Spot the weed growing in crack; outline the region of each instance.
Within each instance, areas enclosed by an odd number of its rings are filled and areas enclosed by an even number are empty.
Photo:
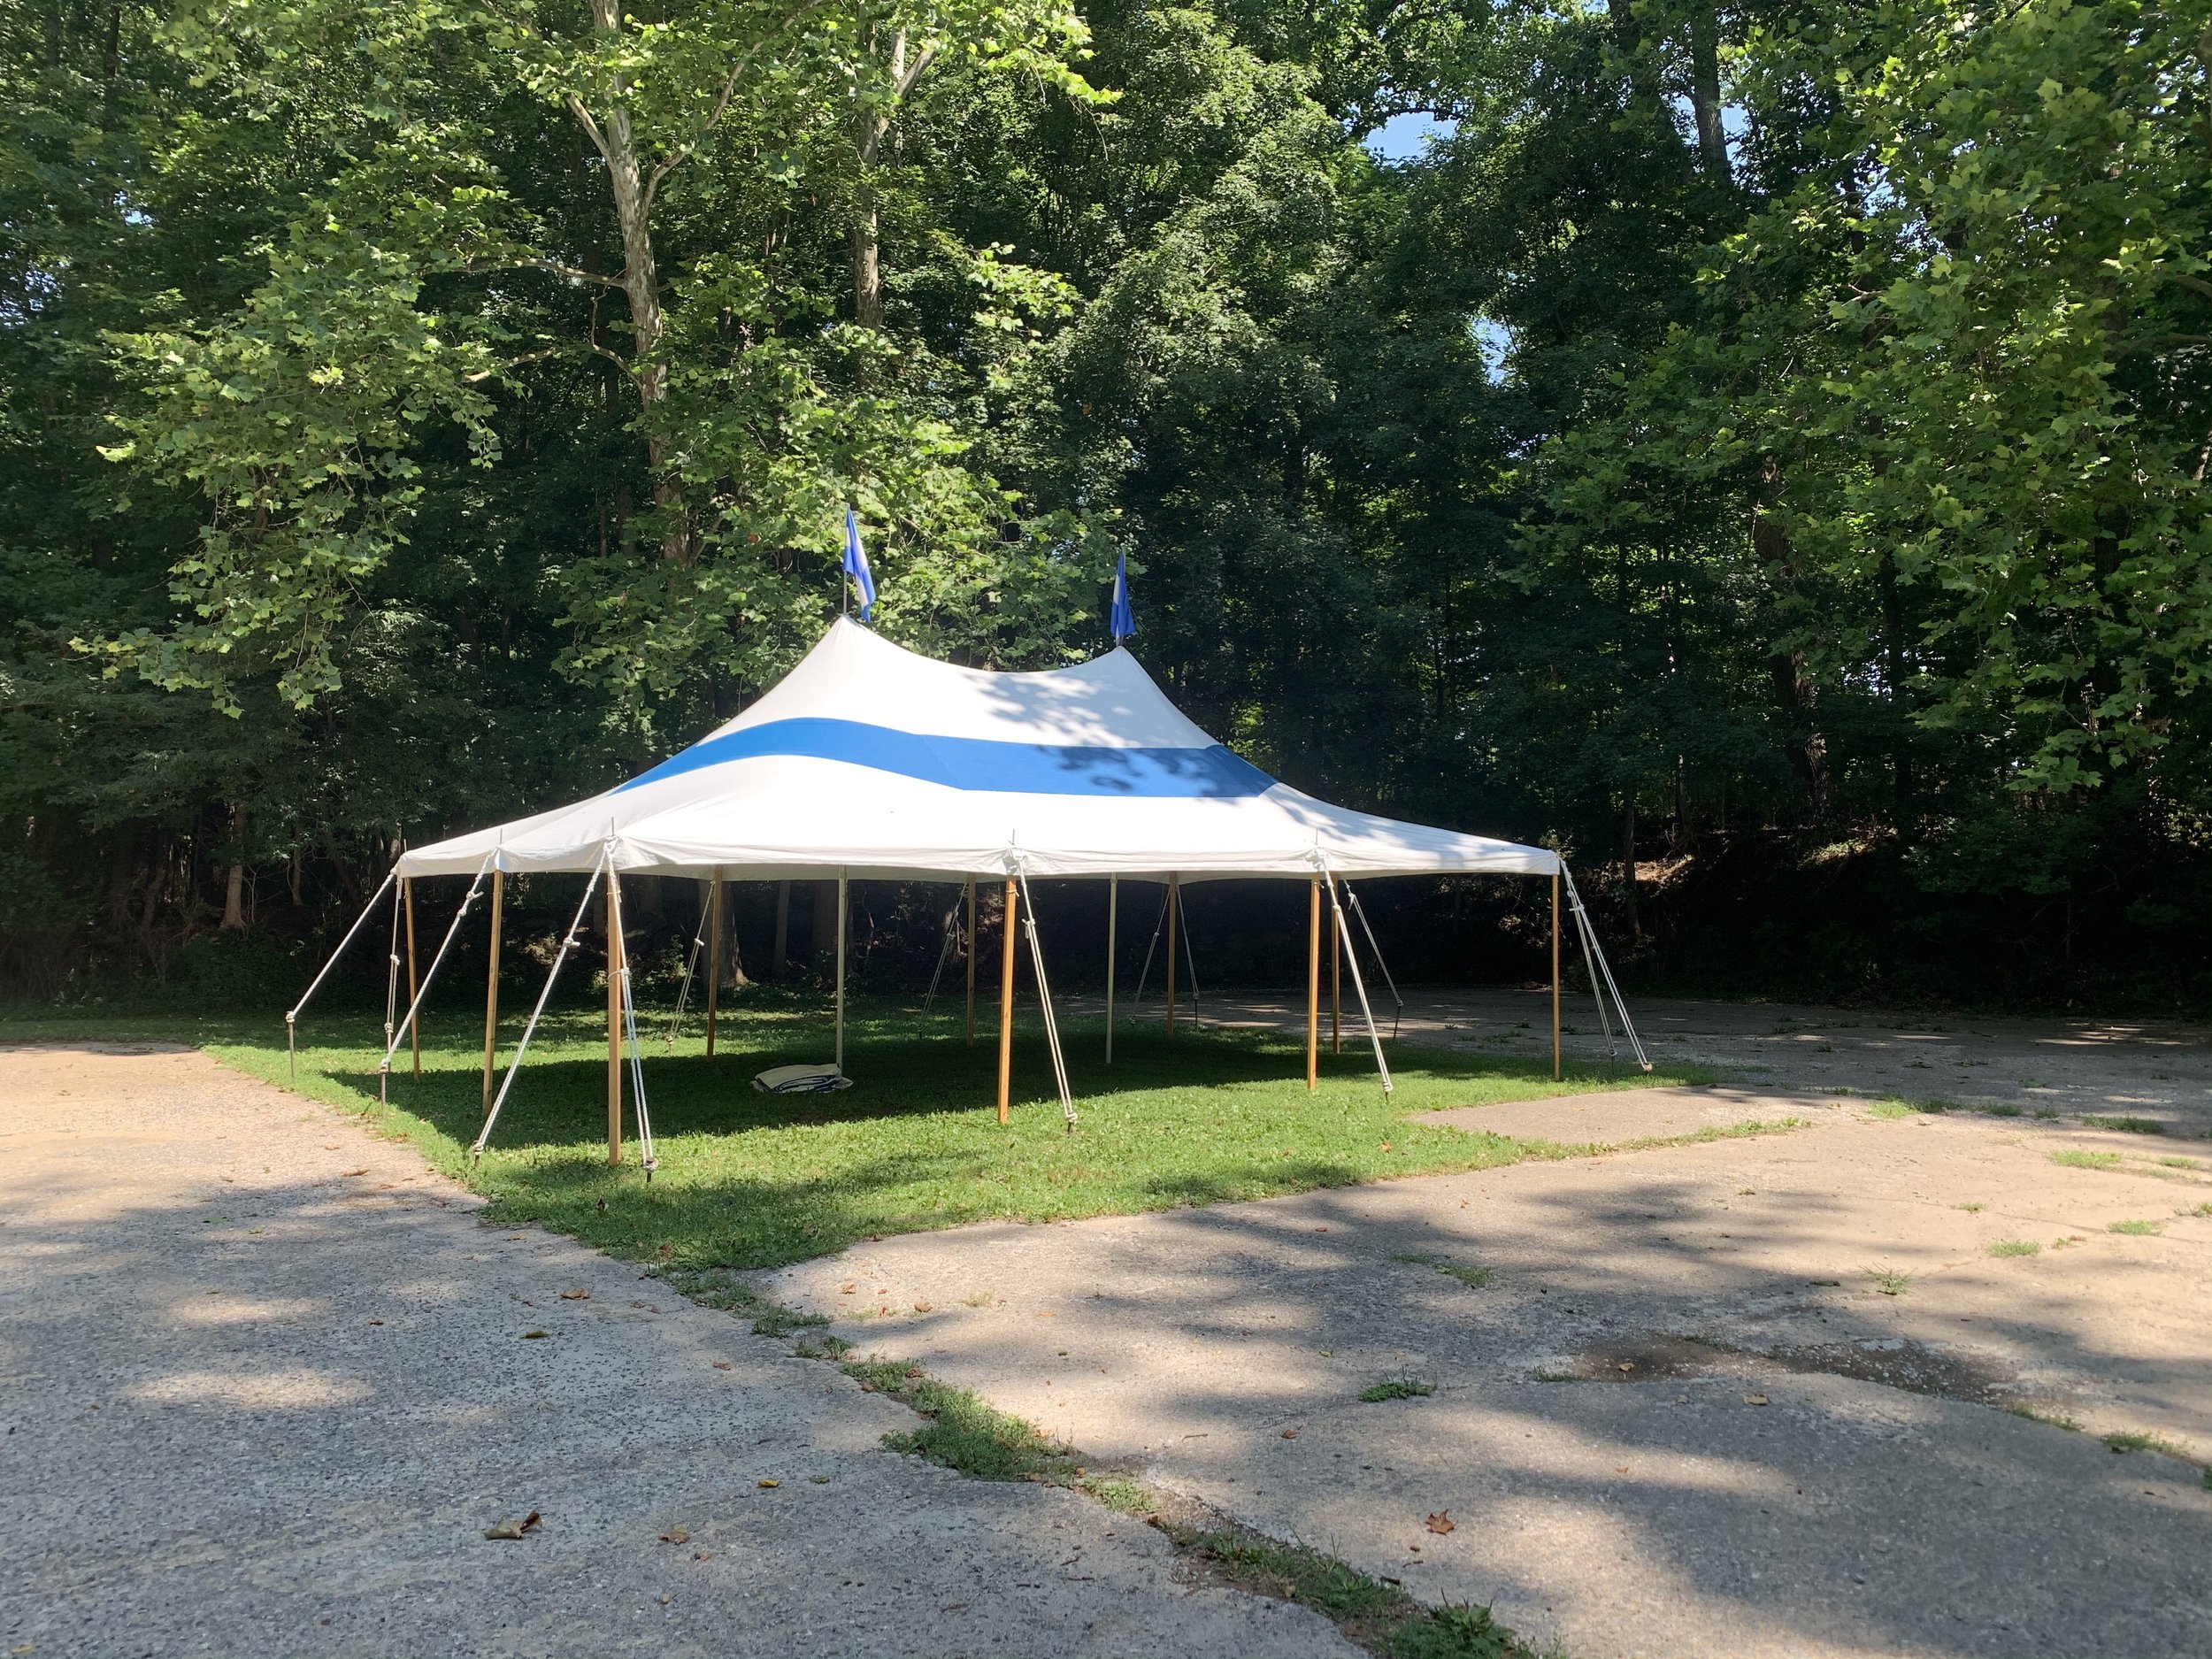
[[[1441,1257],[1417,1253],[1399,1253],[1390,1257],[1395,1263],[1426,1266],[1470,1287],[1479,1288],[1488,1286],[1494,1277],[1494,1270],[1486,1267],[1458,1264]]]
[[[1376,1403],[1396,1400],[1430,1396],[1435,1393],[1434,1384],[1423,1379],[1409,1376],[1385,1379],[1362,1391],[1356,1397],[1363,1402]]]

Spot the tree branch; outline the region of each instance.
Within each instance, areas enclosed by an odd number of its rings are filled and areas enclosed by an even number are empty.
[[[557,357],[572,348],[566,347],[553,347],[526,354],[498,365],[463,376],[463,383],[473,385],[498,376],[525,365]]]
[[[902,99],[908,95],[933,62],[937,53],[937,47],[932,46],[925,49],[918,54],[914,63],[901,80],[894,93],[895,99]]]
[[[781,38],[795,24],[826,4],[828,0],[810,0],[788,15],[775,30],[747,50],[732,66],[725,79],[712,111],[701,127],[652,170],[646,181],[643,199],[649,212],[661,181],[694,153],[696,145],[715,131],[726,114],[741,75],[766,46]]]
[[[572,93],[565,96],[566,107],[582,127],[590,140],[603,159],[607,158],[607,144],[597,122],[579,97]]]

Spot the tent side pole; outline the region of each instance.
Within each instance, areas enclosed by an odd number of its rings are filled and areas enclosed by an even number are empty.
[[[608,1161],[611,1166],[618,1166],[621,1161],[622,1131],[622,1071],[621,974],[625,949],[621,935],[618,892],[618,878],[610,865],[605,902],[607,1018],[607,1123]]]
[[[787,879],[778,883],[773,937],[769,970],[772,977],[779,980],[783,979],[787,971],[788,940],[789,905],[791,884]]]
[[[1340,930],[1333,928],[1330,932],[1330,1018],[1332,1054],[1341,1056],[1340,1004],[1341,956]],[[1331,894],[1332,908],[1335,909],[1335,896],[1333,889]]]
[[[503,918],[503,873],[494,870],[492,887],[481,1102],[482,1115],[488,1119],[491,1110],[498,1011],[499,977]]]
[[[1561,1025],[1562,1006],[1561,947],[1561,890],[1559,875],[1555,867],[1552,877],[1550,945],[1551,956],[1551,1018],[1554,1080],[1561,1080],[1563,1076]]]
[[[1321,913],[1321,893],[1318,877],[1310,880],[1309,969],[1307,992],[1307,1025],[1306,1079],[1310,1094],[1317,1091],[1318,1061]]]
[[[410,1006],[419,999],[416,945],[411,878],[402,878],[405,925],[406,962]],[[419,1025],[411,1025],[410,1033],[413,1076],[420,1075],[420,1044]]]
[[[836,894],[835,990],[835,1028],[833,1064],[841,1075],[842,1070],[846,1009],[846,968],[849,925],[849,881],[841,870],[837,879]]]
[[[529,1048],[557,978],[584,926],[598,881],[607,864],[603,854],[601,863],[593,868],[570,926],[560,944],[531,1014],[523,1029],[517,1049],[470,1151],[472,1160],[480,1162],[492,1131]]]
[[[977,929],[978,908],[977,883],[972,876],[965,884],[966,928],[964,945],[966,958],[966,1010],[965,1040],[968,1045],[972,1046],[975,1034],[977,996],[978,937]]]
[[[1004,938],[1002,952],[999,1038],[997,1111],[1000,1125],[1010,1122],[1012,1011],[1017,943],[1016,933],[1018,899],[1016,881],[1010,877],[1004,887]]]
[[[1179,909],[1179,880],[1178,876],[1170,874],[1165,925],[1167,952],[1165,961],[1166,1010],[1165,1016],[1166,1030],[1171,1036],[1175,1025],[1175,985],[1177,917]]]
[[[723,893],[724,883],[718,868],[710,877],[709,908],[709,932],[710,935],[705,1044],[705,1056],[709,1060],[714,1056],[718,1018]]]
[[[1118,876],[1110,876],[1106,976],[1105,1012],[1105,1063],[1110,1065],[1112,1058],[1113,1020],[1115,1009],[1116,968],[1118,935]]]
[[[386,1016],[384,1025],[385,1058],[379,1070],[380,1105],[388,1103],[389,1060],[398,1029],[397,984],[402,964],[400,941],[403,899],[402,886],[396,886],[393,892],[392,937],[388,951],[388,976]]]

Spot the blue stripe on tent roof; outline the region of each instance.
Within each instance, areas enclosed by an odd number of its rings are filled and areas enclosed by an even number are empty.
[[[1243,798],[1264,793],[1275,781],[1225,747],[1146,748],[1037,744],[912,733],[864,723],[819,717],[773,721],[703,741],[620,787],[618,792],[725,763],[765,757],[798,757],[841,762],[969,791],[1156,798]]]

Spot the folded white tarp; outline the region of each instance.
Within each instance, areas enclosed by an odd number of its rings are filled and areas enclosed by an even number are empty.
[[[916,656],[841,618],[791,673],[733,720],[641,777],[580,803],[405,852],[403,875],[476,874],[488,859],[500,871],[590,871],[610,854],[616,871],[769,879],[1032,876],[1179,875],[1184,881],[1233,876],[1380,876],[1461,872],[1549,875],[1559,866],[1552,851],[1393,820],[1329,805],[1271,779],[1187,720],[1124,649],[1077,666],[1031,674],[970,670]]]

